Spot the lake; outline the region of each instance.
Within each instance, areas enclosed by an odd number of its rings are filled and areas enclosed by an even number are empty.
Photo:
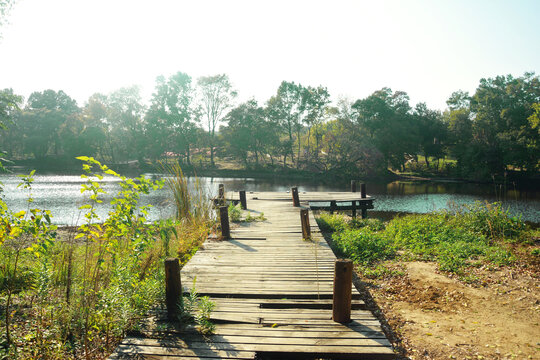
[[[375,216],[399,213],[424,213],[442,209],[447,209],[455,205],[470,204],[476,201],[500,202],[514,215],[521,215],[523,220],[540,224],[540,192],[536,190],[521,190],[511,186],[505,190],[502,186],[496,185],[453,182],[413,181],[395,181],[390,183],[380,182],[366,182],[367,194],[375,198],[375,209],[369,213]],[[32,188],[33,208],[50,209],[53,215],[53,222],[62,225],[76,225],[82,223],[84,214],[78,209],[87,200],[80,190],[86,180],[74,175],[41,175],[35,174]],[[213,196],[217,193],[218,184],[223,183],[227,191],[287,191],[293,186],[298,186],[300,191],[350,191],[350,183],[337,182],[332,184],[315,183],[311,181],[287,181],[282,179],[226,178],[201,177],[199,180],[203,187]],[[4,187],[4,198],[9,207],[15,211],[27,209],[28,191],[16,187],[22,179],[14,174],[0,175],[0,179]],[[150,214],[151,220],[174,216],[174,210],[169,190],[165,188],[142,197],[141,204],[153,204]],[[110,201],[119,189],[118,179],[106,176],[102,181],[103,189],[108,193],[101,197],[105,201],[98,209],[99,216],[104,219],[110,209]],[[195,178],[189,178],[190,186],[194,186]]]

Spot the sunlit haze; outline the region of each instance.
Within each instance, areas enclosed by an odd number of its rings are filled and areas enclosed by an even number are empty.
[[[340,95],[358,100],[383,87],[406,91],[410,95],[412,104],[423,101],[430,107],[443,110],[450,94],[460,88],[473,93],[481,78],[509,74],[517,76],[540,69],[540,47],[538,21],[540,17],[540,1],[222,1],[46,0],[19,0],[14,7],[0,42],[0,88],[10,87],[27,98],[31,92],[47,89],[63,90],[81,105],[95,92],[107,93],[126,86],[140,85],[144,99],[149,100],[157,76],[183,71],[193,77],[227,73],[238,92],[241,101],[254,96],[261,104],[275,93],[281,81],[286,80],[314,86],[325,85],[335,101]]]

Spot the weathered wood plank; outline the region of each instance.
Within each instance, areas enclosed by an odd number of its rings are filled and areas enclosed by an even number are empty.
[[[253,359],[258,351],[289,359],[292,354],[325,358],[389,359],[394,357],[391,345],[386,338],[377,319],[367,310],[356,289],[352,286],[351,316],[353,321],[344,325],[332,321],[332,299],[335,256],[323,237],[310,211],[309,218],[312,241],[303,241],[299,207],[293,207],[290,193],[246,193],[249,210],[254,217],[264,212],[267,221],[232,224],[230,239],[223,241],[207,241],[180,273],[185,291],[189,291],[194,282],[199,295],[209,295],[216,305],[210,319],[216,322],[215,334],[204,338],[191,326],[182,327],[166,321],[166,311],[157,309],[139,326],[145,337],[131,337],[124,340],[110,359],[130,358],[175,360],[180,359]],[[360,199],[360,193],[311,193],[299,192],[300,202],[337,200],[337,203]],[[373,199],[367,198],[357,203],[359,209],[370,204]],[[227,192],[226,199],[234,199],[237,195]]]

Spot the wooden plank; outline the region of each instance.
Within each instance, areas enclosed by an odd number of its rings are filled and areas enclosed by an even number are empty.
[[[246,194],[252,216],[264,212],[267,221],[233,224],[231,230],[231,239],[224,241],[207,241],[181,271],[185,291],[189,291],[194,281],[200,295],[209,295],[217,305],[210,318],[216,322],[215,334],[204,339],[192,326],[181,328],[174,324],[166,322],[166,313],[162,310],[153,311],[139,328],[148,338],[127,337],[111,358],[134,357],[145,359],[253,359],[256,352],[269,353],[281,358],[289,358],[291,354],[310,357],[337,358],[389,359],[394,357],[391,346],[384,334],[379,322],[365,306],[355,288],[351,286],[353,295],[351,315],[354,321],[344,325],[332,321],[332,299],[335,256],[320,232],[312,212],[309,213],[310,228],[313,241],[303,241],[299,208],[292,207],[290,193],[253,193]],[[337,204],[358,199],[359,193],[312,193],[300,192],[300,201],[304,204],[311,199],[317,201],[336,200]],[[358,207],[369,205],[372,199],[367,197]],[[227,193],[226,199],[234,198],[235,194]]]

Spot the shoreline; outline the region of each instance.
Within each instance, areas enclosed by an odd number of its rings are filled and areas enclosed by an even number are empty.
[[[363,181],[384,182],[401,181],[447,183],[481,184],[513,186],[524,189],[536,189],[540,187],[540,174],[535,174],[531,176],[526,176],[516,172],[510,174],[509,178],[494,178],[490,180],[480,180],[443,176],[409,173],[405,174],[395,173],[389,170],[385,174],[377,175],[363,175],[355,176],[347,173],[327,172],[316,172],[291,168],[276,167],[272,168],[264,167],[247,169],[243,168],[235,169],[228,168],[191,166],[181,165],[185,175],[190,176],[211,177],[295,180],[317,181],[323,183],[338,182],[344,184],[352,180]],[[25,174],[34,169],[43,174],[81,175],[83,166],[77,162],[38,162],[34,160],[23,160],[21,161],[14,161],[10,164],[5,164],[6,169],[16,174]],[[143,174],[162,173],[158,166],[147,164],[141,166],[133,162],[108,165],[112,169],[121,174],[130,177],[135,177]]]

